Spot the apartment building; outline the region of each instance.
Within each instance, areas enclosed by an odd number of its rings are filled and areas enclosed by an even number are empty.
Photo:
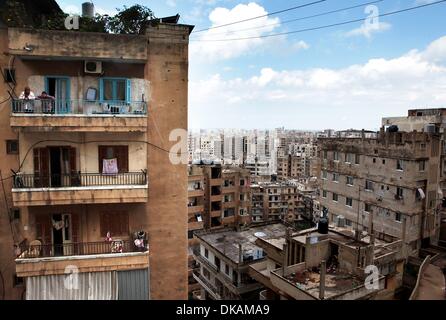
[[[251,185],[252,203],[251,217],[253,222],[281,221],[293,222],[299,220],[301,211],[303,207],[302,199],[302,195],[298,190],[298,186],[290,181],[285,181],[283,182],[277,182],[257,183]]]
[[[398,117],[382,118],[382,126],[387,127],[396,126],[401,131],[405,131],[409,132],[414,130],[420,132],[425,131],[427,132],[438,131],[441,136],[441,140],[440,185],[444,198],[446,194],[446,145],[445,130],[446,112],[446,108],[435,109],[413,109],[408,111],[408,115],[404,117]],[[446,212],[444,204],[438,207],[442,215],[440,235],[440,241],[444,246],[446,243]]]
[[[392,299],[396,291],[402,284],[402,275],[404,260],[401,255],[401,240],[391,238],[387,241],[375,240],[368,238],[357,240],[351,230],[342,227],[325,225],[322,229],[315,228],[298,231],[288,228],[285,236],[273,237],[258,234],[255,243],[258,247],[262,248],[266,255],[266,259],[249,265],[248,274],[266,288],[259,295],[260,300],[354,300],[377,299]],[[376,280],[376,287],[366,287],[366,278],[370,273],[366,272],[366,268],[371,265],[376,266],[378,272]]]
[[[290,155],[279,156],[277,159],[277,178],[280,180],[292,179],[296,179],[301,178],[306,176],[306,160],[305,156],[300,155],[294,155],[288,154]],[[308,168],[307,172],[309,170],[309,166]]]
[[[249,266],[254,263],[265,260],[265,256],[263,250],[254,243],[257,234],[267,237],[279,237],[285,234],[286,228],[281,224],[273,224],[254,227],[238,231],[229,229],[216,231],[205,232],[196,234],[200,245],[195,247],[193,252],[195,260],[200,266],[194,271],[193,276],[201,287],[201,292],[199,298],[203,300],[209,299],[216,300],[257,300],[260,291],[264,287],[248,275]]]
[[[178,24],[178,15],[148,27],[144,35],[134,35],[10,28],[1,28],[0,33],[2,54],[0,61],[5,80],[0,83],[0,166],[1,180],[4,193],[0,201],[2,215],[0,226],[0,265],[7,299],[187,299],[187,190],[187,168],[185,164],[173,165],[167,151],[177,142],[169,142],[169,135],[174,128],[187,130],[188,66],[188,39],[193,27]],[[36,97],[45,91],[54,98],[20,99],[24,87],[29,87]],[[67,288],[65,279],[71,273],[76,273],[76,284]],[[11,170],[18,173],[11,178]]]
[[[189,185],[188,189],[189,203],[189,223],[190,239],[192,239],[194,230],[220,228],[227,226],[250,224],[250,214],[251,208],[250,197],[250,173],[245,169],[237,167],[217,165],[193,165],[189,167]]]
[[[393,129],[385,131],[383,127],[376,138],[320,138],[319,142],[321,162],[320,189],[318,200],[322,209],[328,209],[330,221],[345,219],[345,224],[358,232],[358,236],[363,231],[372,231],[377,238],[384,239],[391,236],[402,240],[405,255],[415,254],[422,245],[434,244],[438,243],[441,216],[440,212],[443,196],[440,186],[441,160],[440,135],[433,132],[406,132]]]

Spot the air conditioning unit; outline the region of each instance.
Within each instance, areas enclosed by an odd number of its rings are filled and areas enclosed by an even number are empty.
[[[85,61],[84,66],[84,71],[85,73],[94,74],[98,74],[102,73],[102,62],[100,61]]]

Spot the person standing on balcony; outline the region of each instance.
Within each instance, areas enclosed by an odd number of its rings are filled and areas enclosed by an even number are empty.
[[[24,91],[20,94],[19,99],[24,101],[20,102],[22,103],[21,107],[22,111],[27,112],[33,112],[34,106],[35,95],[34,94],[28,86],[27,85],[24,89]]]
[[[46,91],[44,91],[37,97],[40,101],[41,100],[42,111],[45,113],[54,113],[54,105],[55,97],[48,95]]]

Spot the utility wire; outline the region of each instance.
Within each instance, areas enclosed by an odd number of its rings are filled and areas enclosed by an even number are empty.
[[[384,1],[386,0],[377,0],[369,2],[360,4],[353,6],[338,9],[324,12],[317,14],[302,17],[288,20],[286,20],[276,23],[268,24],[260,26],[241,29],[226,32],[216,33],[212,33],[213,37],[215,35],[224,35],[231,34],[243,31],[247,31],[252,30],[261,29],[273,26],[278,26],[294,22],[299,21],[310,19],[335,13],[346,11],[357,8],[365,6],[379,3]]]
[[[248,40],[266,38],[274,37],[293,34],[300,33],[328,28],[338,26],[355,23],[356,22],[364,21],[364,17],[356,19],[342,22],[326,25],[315,27],[297,30],[288,32],[269,34],[270,35],[257,36],[240,38],[218,39],[214,39],[204,40],[206,39],[196,40],[192,39],[189,41],[202,42],[222,42],[233,41]],[[394,11],[369,17],[367,19],[371,19],[388,16],[397,14],[422,8],[439,4],[446,2],[446,0],[440,0],[442,1],[437,1],[430,3],[416,6],[404,9]]]
[[[324,2],[328,1],[326,0],[317,0],[319,1],[315,1],[301,5],[285,9],[278,11],[273,12],[263,15],[250,18],[233,22],[225,24],[198,30],[196,31],[191,32],[193,33],[197,33],[219,28],[241,23],[254,20],[261,18],[279,14],[282,13],[298,9],[310,6]]]

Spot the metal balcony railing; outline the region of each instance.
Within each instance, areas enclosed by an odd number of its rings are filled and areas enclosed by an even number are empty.
[[[11,103],[11,109],[13,114],[32,114],[55,115],[147,115],[147,103],[142,101],[106,101],[74,100],[69,100],[63,99],[61,100],[45,99],[25,100],[15,99]]]
[[[50,257],[73,256],[108,254],[124,253],[133,252],[143,252],[148,251],[146,242],[143,247],[137,247],[132,240],[114,240],[110,242],[105,241],[99,242],[82,242],[76,243],[54,244],[30,245],[21,249],[21,251],[17,258],[21,259],[42,258]]]
[[[112,174],[90,173],[77,173],[58,175],[54,174],[48,175],[26,174],[19,173],[14,176],[14,188],[18,189],[37,188],[51,188],[74,187],[84,187],[107,186],[116,186],[145,185],[147,184],[147,171],[142,171],[140,172],[135,172]]]

